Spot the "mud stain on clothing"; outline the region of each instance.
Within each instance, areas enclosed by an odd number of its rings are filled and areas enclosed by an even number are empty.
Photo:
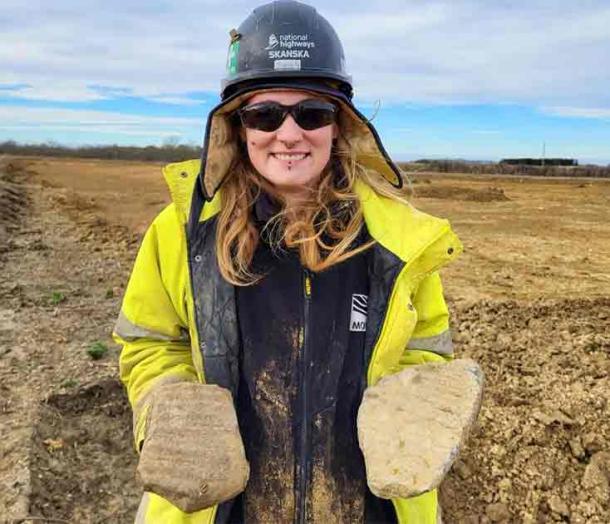
[[[249,439],[246,445],[252,473],[246,490],[243,496],[243,507],[247,522],[259,523],[280,522],[290,522],[294,519],[295,507],[294,482],[294,464],[291,393],[295,388],[285,387],[285,372],[281,370],[275,361],[271,361],[253,377],[254,388],[250,416],[245,415],[249,420]]]
[[[361,467],[354,467],[357,461],[352,460],[345,462],[338,451],[337,446],[350,446],[346,440],[338,440],[331,437],[335,430],[336,405],[333,405],[314,415],[312,427],[313,431],[312,454],[313,458],[307,506],[307,522],[321,523],[343,523],[347,522],[356,524],[364,522],[365,506],[366,481]]]
[[[346,523],[359,524],[364,522],[364,499],[359,486],[351,486],[351,490],[339,486],[336,480],[319,461],[313,464],[310,497],[308,503],[308,522],[319,524],[341,524]]]

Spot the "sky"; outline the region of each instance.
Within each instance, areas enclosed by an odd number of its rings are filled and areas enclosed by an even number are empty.
[[[583,163],[610,164],[610,0],[479,0],[421,1],[399,0],[323,0],[307,1],[333,25],[343,44],[348,72],[352,75],[356,106],[372,121],[391,157],[397,161],[421,158],[458,158],[495,161],[506,157],[541,157],[569,157]],[[207,114],[219,101],[220,80],[224,75],[230,33],[262,2],[207,0],[94,0],[0,0],[0,141],[12,139],[22,143],[54,142],[65,145],[123,144],[138,145],[177,143],[202,144]]]

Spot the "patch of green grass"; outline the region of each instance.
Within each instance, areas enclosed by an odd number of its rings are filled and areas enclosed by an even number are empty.
[[[54,305],[58,305],[66,300],[66,296],[62,292],[58,291],[53,291],[49,299],[50,304]]]
[[[98,360],[102,358],[108,351],[108,347],[103,343],[98,340],[90,345],[87,349],[87,354],[94,360]]]

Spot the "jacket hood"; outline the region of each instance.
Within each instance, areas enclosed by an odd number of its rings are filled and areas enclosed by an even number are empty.
[[[244,100],[256,92],[265,92],[283,90],[294,88],[330,97],[340,105],[339,124],[345,137],[354,149],[358,162],[383,176],[388,182],[396,187],[402,187],[402,176],[399,168],[390,158],[385,150],[377,132],[369,120],[356,109],[349,98],[338,91],[321,83],[296,79],[279,85],[275,83],[260,83],[241,90],[225,100],[211,110],[208,116],[203,147],[199,177],[203,195],[207,201],[211,201],[227,174],[234,159],[239,153],[239,147],[231,132],[230,114],[241,106]]]

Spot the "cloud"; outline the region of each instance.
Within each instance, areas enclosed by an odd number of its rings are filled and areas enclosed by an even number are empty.
[[[610,107],[610,68],[605,67],[610,51],[610,5],[604,0],[583,2],[542,0],[502,2],[455,0],[421,2],[413,0],[387,0],[376,4],[363,0],[342,0],[331,3],[313,0],[308,2],[330,21],[343,41],[349,70],[353,77],[357,96],[364,102],[380,99],[385,103],[431,103],[435,104],[512,103],[551,106],[578,106],[584,100],[593,107]],[[40,100],[89,101],[120,96],[120,89],[128,89],[131,96],[175,104],[193,103],[187,93],[204,92],[216,97],[224,71],[230,29],[239,25],[262,0],[233,2],[182,0],[146,3],[109,0],[99,9],[94,3],[73,0],[31,1],[26,9],[20,0],[3,0],[0,6],[0,83],[21,85],[19,89],[2,91],[3,95]],[[107,86],[106,93],[91,86]]]
[[[22,90],[22,89],[32,87],[28,84],[22,83],[16,83],[14,84],[0,84],[0,93],[6,94],[10,92],[16,92]]]
[[[146,97],[149,101],[166,104],[185,106],[193,106],[200,105],[206,101],[205,99],[193,98],[185,96],[166,94],[162,94],[158,95],[153,95]]]
[[[47,134],[51,131],[62,131],[111,134],[131,136],[152,136],[159,137],[192,135],[201,133],[202,120],[196,118],[153,117],[134,115],[127,115],[119,113],[87,110],[36,108],[0,105],[0,130],[17,130],[34,129]]]
[[[559,107],[545,107],[541,108],[541,112],[550,115],[555,116],[575,118],[582,118],[610,120],[610,108],[596,108],[574,107],[557,106]]]
[[[11,98],[44,101],[59,101],[82,102],[87,102],[104,99],[106,97],[90,89],[86,86],[59,81],[48,85],[36,85],[24,84],[15,89],[7,89],[4,95]]]
[[[353,9],[338,17],[339,25],[338,32],[350,36],[346,46],[348,61],[361,96],[381,96],[387,100],[399,101],[410,100],[435,103],[485,103],[504,102],[537,104],[542,103],[572,104],[583,97],[610,105],[606,87],[610,79],[610,69],[603,67],[610,52],[610,5],[602,2],[575,3],[571,2],[513,2],[509,3],[456,1],[434,3],[425,7],[410,5],[386,7],[392,11],[393,22],[383,22],[383,16],[375,13],[376,5],[367,12],[358,12]],[[412,12],[425,9],[428,16],[419,16],[420,24],[410,23]],[[390,31],[380,31],[378,23],[386,23]]]

